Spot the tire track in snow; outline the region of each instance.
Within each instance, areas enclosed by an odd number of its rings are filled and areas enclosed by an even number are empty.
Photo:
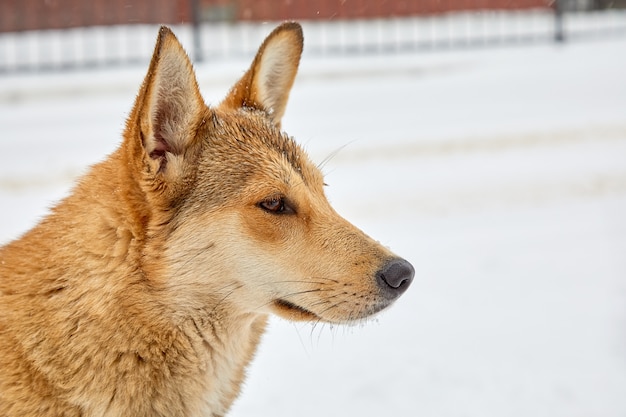
[[[462,190],[454,189],[446,192],[432,193],[414,198],[405,199],[400,207],[404,207],[413,213],[436,214],[446,214],[461,211],[478,211],[495,208],[504,208],[535,207],[577,200],[591,200],[608,197],[626,197],[626,171],[616,173],[595,175],[584,178],[556,181],[531,182],[487,187],[469,190]],[[385,207],[381,207],[381,214],[389,210]]]
[[[514,134],[506,134],[481,137],[472,137],[457,139],[447,139],[436,141],[414,141],[374,147],[351,148],[349,152],[339,152],[331,158],[343,162],[356,161],[360,162],[370,159],[385,159],[410,158],[426,156],[446,156],[454,154],[459,154],[479,152],[500,152],[543,147],[553,147],[577,144],[588,142],[610,142],[621,141],[626,142],[626,125],[609,125],[579,129],[575,128],[549,131]]]
[[[626,124],[582,129],[569,129],[531,134],[496,136],[471,139],[457,139],[444,142],[414,143],[358,149],[338,155],[332,161],[349,165],[371,162],[395,160],[397,164],[413,164],[421,167],[420,159],[429,160],[429,168],[415,169],[416,175],[433,176],[433,184],[421,179],[412,185],[410,179],[406,181],[411,192],[386,194],[382,205],[378,196],[366,203],[359,195],[359,204],[353,206],[350,197],[345,202],[353,212],[363,212],[372,216],[387,216],[390,205],[396,210],[413,214],[442,215],[461,212],[524,207],[535,207],[573,201],[587,201],[608,197],[626,197]],[[469,166],[474,168],[477,161],[510,161],[510,169],[498,165],[489,176],[463,170],[456,179],[447,178],[442,184],[430,171],[434,162],[439,170],[444,167],[454,170],[459,159],[470,161]],[[580,160],[585,158],[590,146],[604,159],[588,164],[579,164]],[[533,150],[539,173],[534,172],[535,166],[523,165],[532,161],[531,157],[520,158],[527,150]],[[520,167],[515,176],[510,173]],[[553,162],[558,169],[552,168]],[[480,154],[481,158],[473,159]]]

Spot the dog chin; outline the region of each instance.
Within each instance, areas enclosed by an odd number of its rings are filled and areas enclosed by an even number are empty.
[[[337,317],[328,318],[322,317],[305,308],[285,300],[277,299],[272,304],[272,309],[273,313],[282,318],[292,321],[317,322],[323,322],[348,325],[365,321],[372,318],[382,311],[389,307],[392,303],[388,303],[384,302],[376,304],[367,309],[345,318]]]

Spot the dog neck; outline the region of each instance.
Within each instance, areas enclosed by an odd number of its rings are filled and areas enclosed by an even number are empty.
[[[116,195],[116,205],[95,204],[102,230],[109,229],[111,240],[99,248],[110,247],[110,252],[103,254],[109,265],[119,265],[123,284],[117,298],[121,317],[135,317],[135,323],[119,326],[117,332],[125,331],[128,342],[127,350],[141,357],[145,365],[152,365],[153,378],[164,378],[158,383],[152,380],[146,390],[161,386],[162,390],[144,398],[162,397],[171,408],[176,402],[175,397],[184,399],[172,415],[225,415],[238,394],[245,376],[245,369],[253,357],[266,325],[267,315],[240,311],[229,304],[223,291],[207,292],[203,276],[197,283],[182,283],[178,276],[183,273],[179,267],[171,264],[168,254],[168,239],[172,232],[171,227],[172,213],[153,207],[141,188],[136,168],[116,173],[108,185],[110,192]],[[94,168],[95,171],[130,167],[128,148],[122,149],[108,161]],[[129,406],[120,400],[120,410],[127,414]],[[131,399],[138,408],[141,403],[134,392]],[[151,410],[153,403],[145,403],[145,410]],[[199,250],[206,252],[211,248],[200,245]],[[220,286],[228,295],[230,288]],[[102,178],[103,172],[98,172],[97,177]],[[121,398],[119,387],[116,396]],[[142,410],[137,409],[136,415],[140,415]],[[111,234],[115,226],[115,237]]]

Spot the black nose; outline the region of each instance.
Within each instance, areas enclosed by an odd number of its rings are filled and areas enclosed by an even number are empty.
[[[413,266],[407,261],[401,258],[397,258],[389,261],[377,272],[376,277],[379,287],[386,296],[390,298],[395,298],[401,295],[409,286],[413,279],[415,272]]]

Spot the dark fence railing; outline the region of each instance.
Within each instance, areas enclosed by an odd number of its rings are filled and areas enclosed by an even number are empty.
[[[5,0],[0,2],[0,73],[108,66],[147,62],[151,53],[157,26],[162,23],[174,26],[177,34],[196,61],[218,59],[252,54],[269,28],[266,22],[296,19],[302,22],[306,30],[307,53],[315,54],[391,52],[446,48],[478,47],[491,45],[575,39],[585,36],[601,36],[626,33],[626,0],[461,0],[346,0],[92,0],[88,2],[81,0]]]

